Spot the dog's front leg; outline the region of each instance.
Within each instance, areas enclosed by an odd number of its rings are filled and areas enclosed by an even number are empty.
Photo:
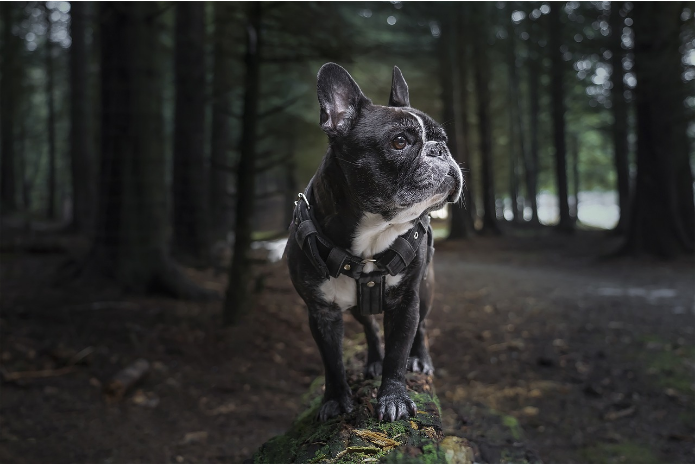
[[[419,322],[419,300],[417,292],[407,292],[400,300],[400,304],[386,309],[384,315],[385,339],[385,355],[383,365],[382,383],[379,390],[377,413],[379,420],[395,421],[416,414],[416,405],[407,394],[405,382],[405,375],[408,357]]]
[[[352,411],[351,391],[346,378],[342,355],[342,343],[344,330],[342,313],[336,306],[316,306],[309,308],[309,320],[311,332],[318,347],[322,358],[325,370],[325,391],[323,401],[319,413],[319,419],[323,421],[343,413],[348,413]]]

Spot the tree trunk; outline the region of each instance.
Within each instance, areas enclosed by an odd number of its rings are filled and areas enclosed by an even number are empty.
[[[162,73],[159,61],[161,56],[158,6],[154,3],[109,2],[99,4],[101,23],[101,78],[102,82],[101,159],[98,218],[92,257],[93,262],[102,272],[112,275],[129,289],[136,291],[163,290],[178,297],[197,298],[211,297],[211,293],[192,285],[169,257],[167,230],[168,222],[165,159],[163,144]]]
[[[574,200],[574,207],[571,212],[571,216],[576,221],[578,218],[578,205],[579,201],[578,197],[580,189],[579,170],[579,137],[575,134],[571,134],[570,136],[572,168],[572,181],[573,191],[572,196]]]
[[[48,136],[48,154],[49,158],[48,177],[48,184],[47,217],[50,219],[55,219],[56,193],[56,146],[55,123],[55,99],[54,81],[55,75],[53,61],[53,42],[51,41],[52,27],[51,12],[45,3],[44,8],[47,23],[45,59],[46,73],[46,93],[48,118],[47,122]]]
[[[255,188],[255,177],[256,137],[258,117],[258,106],[260,82],[260,52],[262,44],[261,29],[261,15],[262,3],[247,4],[247,39],[244,63],[246,72],[244,83],[244,95],[242,125],[242,134],[240,146],[240,158],[237,168],[237,189],[235,217],[235,240],[223,317],[225,325],[237,324],[243,316],[250,312],[252,304],[252,295],[250,287],[252,275],[250,259],[248,255],[252,239],[252,223],[254,210]]]
[[[0,81],[0,129],[1,143],[0,148],[1,152],[0,177],[0,205],[4,214],[13,212],[17,210],[15,165],[15,128],[14,124],[16,112],[16,96],[18,80],[18,49],[21,42],[12,33],[14,10],[17,4],[10,2],[3,2],[0,6],[2,14],[3,45],[1,58],[2,62]]]
[[[613,119],[612,132],[614,155],[614,162],[616,166],[618,202],[620,210],[620,219],[614,231],[621,234],[625,233],[628,222],[630,191],[628,141],[628,110],[625,96],[624,73],[622,61],[624,57],[621,38],[624,22],[620,12],[625,2],[611,2],[610,25],[611,31],[609,48],[612,54],[611,60],[612,70],[611,79],[612,83],[611,96]]]
[[[481,232],[497,234],[501,233],[497,223],[496,214],[494,180],[492,169],[492,130],[490,108],[490,93],[489,89],[490,75],[490,65],[485,38],[487,31],[485,20],[488,8],[486,4],[474,4],[472,7],[476,13],[475,18],[475,23],[472,28],[475,42],[473,49],[474,77],[477,96],[478,118],[480,138],[480,147],[482,166],[483,202],[484,211]]]
[[[523,142],[523,130],[520,118],[519,97],[519,88],[518,75],[516,67],[516,43],[514,26],[509,19],[508,38],[509,42],[508,49],[508,59],[509,107],[509,122],[510,126],[509,149],[509,182],[512,216],[512,221],[516,223],[523,221],[523,214],[519,207],[519,161],[523,156],[524,145]],[[511,17],[511,7],[507,10]]]
[[[91,231],[93,224],[93,210],[95,193],[93,159],[90,148],[90,142],[91,132],[89,128],[89,100],[87,94],[88,85],[87,76],[86,23],[86,2],[72,2],[71,7],[71,13],[70,30],[72,42],[70,48],[70,97],[71,109],[70,152],[73,204],[73,227],[80,232]]]
[[[553,3],[549,14],[550,38],[549,43],[551,63],[551,89],[552,105],[553,135],[555,154],[556,179],[560,218],[557,228],[561,231],[570,233],[573,229],[573,223],[569,213],[568,194],[568,183],[566,161],[566,149],[565,118],[566,108],[564,100],[564,87],[565,67],[561,51],[563,26],[561,19],[561,13],[562,3]]]
[[[172,194],[173,202],[173,245],[175,254],[197,263],[207,259],[209,242],[208,231],[209,216],[206,191],[204,138],[205,134],[205,50],[204,46],[205,30],[204,16],[205,2],[181,2],[176,4],[175,69],[175,95],[176,95]]]
[[[462,200],[451,206],[451,225],[448,239],[455,239],[464,238],[475,231],[474,220],[475,210],[471,193],[470,147],[468,142],[469,132],[468,109],[468,79],[467,66],[461,66],[461,63],[468,63],[468,26],[467,21],[470,9],[469,5],[464,3],[456,5],[456,22],[452,32],[454,44],[453,49],[454,59],[458,65],[453,88],[455,93],[448,98],[453,98],[458,101],[458,111],[455,116],[457,140],[457,152],[454,156],[461,166],[464,177],[464,186],[462,190]]]
[[[438,51],[439,72],[441,92],[440,96],[443,109],[442,115],[444,123],[448,129],[448,147],[453,157],[457,160],[461,159],[461,149],[460,142],[462,142],[461,127],[458,112],[455,108],[460,85],[459,68],[459,57],[456,51],[456,37],[455,18],[453,14],[452,4],[443,4],[440,8],[440,18],[442,29]],[[453,239],[467,238],[468,234],[465,221],[465,211],[463,206],[453,206],[451,226],[448,238]],[[453,217],[453,210],[459,210],[457,219]]]
[[[529,96],[530,104],[529,109],[530,113],[529,118],[530,146],[526,168],[526,172],[527,194],[529,198],[532,211],[531,223],[535,225],[539,225],[537,197],[537,184],[538,174],[540,166],[539,161],[539,130],[540,98],[539,91],[542,66],[536,44],[533,44],[533,49],[529,56]]]
[[[231,129],[229,112],[232,107],[231,88],[232,73],[231,48],[232,43],[228,33],[228,25],[232,18],[231,4],[224,2],[215,2],[213,6],[215,19],[213,41],[214,67],[213,71],[212,94],[213,98],[212,109],[211,156],[209,184],[209,196],[211,231],[215,239],[223,239],[230,228],[230,214],[228,189],[229,183],[229,173],[221,167],[230,166],[230,156],[231,142],[230,133]]]
[[[624,252],[635,254],[643,252],[667,258],[686,253],[692,253],[695,234],[695,207],[693,203],[693,177],[689,162],[690,149],[687,134],[688,121],[683,102],[688,94],[681,78],[682,71],[680,47],[680,15],[684,4],[673,2],[658,4],[650,2],[635,2],[633,9],[635,44],[634,50],[636,83],[635,96],[637,115],[637,170],[635,194]]]

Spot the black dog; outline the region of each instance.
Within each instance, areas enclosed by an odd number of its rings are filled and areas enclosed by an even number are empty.
[[[424,322],[432,303],[434,279],[431,260],[433,249],[428,212],[459,199],[463,182],[461,171],[446,147],[447,136],[441,126],[423,112],[410,107],[408,88],[399,69],[395,67],[388,106],[373,105],[345,69],[329,62],[318,73],[317,93],[320,106],[320,125],[329,137],[330,145],[316,174],[296,204],[287,251],[291,278],[296,289],[308,306],[310,327],[321,354],[325,369],[325,393],[318,417],[323,420],[352,410],[351,392],[346,380],[342,357],[343,311],[349,310],[365,328],[368,350],[365,377],[383,375],[378,395],[377,418],[392,421],[417,413],[415,405],[406,392],[405,369],[432,374],[434,369],[428,352]],[[384,311],[385,355],[382,348],[378,325],[372,315]]]

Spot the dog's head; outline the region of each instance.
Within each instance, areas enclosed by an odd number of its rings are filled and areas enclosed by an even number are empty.
[[[410,106],[408,87],[399,68],[394,66],[391,92],[388,106],[375,105],[362,92],[357,84],[345,69],[334,63],[324,64],[318,74],[317,91],[320,108],[320,125],[329,137],[332,153],[345,176],[353,197],[363,211],[381,214],[388,220],[396,219],[409,221],[428,211],[440,208],[447,202],[455,202],[459,199],[463,183],[462,173],[446,146],[447,137],[443,128],[426,114]]]

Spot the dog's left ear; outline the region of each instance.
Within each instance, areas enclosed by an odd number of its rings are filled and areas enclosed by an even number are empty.
[[[396,66],[394,66],[391,92],[388,105],[394,107],[410,107],[408,87],[400,69]]]

